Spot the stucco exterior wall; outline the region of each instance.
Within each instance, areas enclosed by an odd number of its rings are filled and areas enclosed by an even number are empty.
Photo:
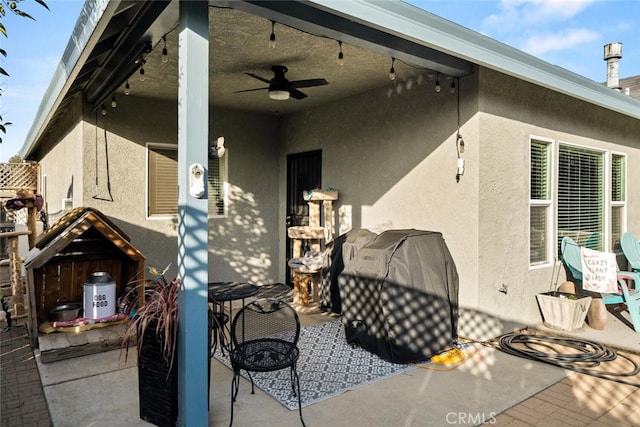
[[[82,113],[84,120],[69,132],[50,150],[42,161],[42,170],[49,180],[53,198],[58,201],[73,179],[74,206],[92,206],[111,218],[131,239],[133,245],[144,253],[149,264],[161,269],[172,262],[175,269],[177,254],[177,219],[147,219],[145,200],[146,170],[146,142],[177,144],[177,109],[175,104],[137,98],[133,95],[119,99],[117,108],[108,107],[104,116],[86,108]],[[229,214],[227,218],[209,218],[209,278],[213,281],[232,280],[260,282],[276,282],[278,261],[273,259],[278,250],[278,198],[274,190],[278,177],[277,118],[230,111],[212,111],[210,117],[211,137],[224,136],[228,159],[229,189]]]
[[[529,139],[533,136],[627,154],[627,230],[640,236],[640,193],[633,185],[640,180],[640,127],[639,122],[490,70],[477,68],[472,76],[460,80],[457,93],[449,93],[447,81],[438,94],[427,74],[411,80],[398,79],[387,86],[284,118],[212,109],[210,117],[210,137],[224,136],[229,158],[229,217],[209,220],[209,279],[267,283],[285,280],[285,247],[286,155],[322,149],[322,187],[333,187],[340,193],[334,207],[336,234],[361,227],[415,228],[442,232],[460,275],[460,305],[503,319],[527,324],[541,320],[534,294],[549,290],[564,280],[564,271],[559,261],[533,268],[529,266],[528,238],[529,220]],[[72,109],[64,119],[59,144],[47,143],[41,169],[47,177],[51,200],[60,200],[73,182],[74,205],[94,206],[115,220],[153,265],[161,267],[177,259],[176,220],[150,220],[145,217],[146,142],[177,143],[177,105],[129,96],[104,116],[96,114],[85,109],[79,125]],[[456,183],[458,116],[465,145],[465,173]]]
[[[322,187],[335,187],[340,196],[334,204],[335,226],[338,235],[354,228],[384,225],[399,229],[412,228],[442,232],[460,274],[460,303],[475,305],[478,273],[478,209],[478,143],[478,123],[475,117],[477,102],[475,77],[470,77],[459,81],[462,133],[467,148],[462,155],[466,161],[466,170],[460,181],[456,183],[457,154],[455,140],[457,129],[457,93],[449,93],[450,81],[444,82],[441,93],[435,93],[434,82],[425,75],[418,79],[390,82],[387,86],[316,109],[285,118],[282,127],[281,184],[286,180],[286,154],[322,149]],[[284,225],[280,234],[285,236]]]
[[[280,220],[278,214],[281,201],[278,196],[278,131],[280,119],[276,116],[254,115],[241,112],[213,110],[210,119],[211,136],[214,138],[221,135],[225,137],[225,145],[228,149],[229,193],[229,212],[227,218],[210,219],[209,224],[209,278],[214,281],[247,281],[260,284],[280,282],[279,267],[283,262],[278,256],[279,230]]]
[[[54,218],[63,210],[63,199],[72,199],[75,206],[82,204],[83,197],[82,191],[84,180],[84,160],[82,154],[82,136],[84,131],[84,125],[80,119],[82,110],[81,98],[75,97],[65,114],[59,118],[56,131],[48,134],[39,150],[47,155],[40,161],[41,169],[41,190],[45,203],[45,210]]]
[[[533,136],[552,140],[556,149],[558,141],[591,148],[627,154],[627,213],[628,229],[632,232],[640,227],[638,208],[640,194],[635,186],[640,177],[634,167],[640,160],[640,122],[631,119],[509,77],[483,68],[480,72],[480,102],[479,127],[480,131],[479,170],[479,246],[478,307],[504,318],[529,322],[541,321],[535,293],[555,290],[557,285],[565,280],[564,268],[559,260],[546,266],[529,267],[529,139]]]

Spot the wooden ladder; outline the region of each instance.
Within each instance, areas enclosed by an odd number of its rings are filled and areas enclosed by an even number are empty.
[[[13,319],[27,317],[28,313],[28,306],[26,298],[26,285],[22,273],[22,268],[23,260],[20,256],[19,251],[19,237],[25,235],[32,235],[31,229],[22,231],[0,232],[0,238],[7,238],[8,253],[9,259],[0,261],[0,271],[4,271],[0,276],[0,290],[3,294],[4,303],[3,310],[6,306],[9,312],[5,314],[9,323]],[[5,273],[8,268],[8,274]]]

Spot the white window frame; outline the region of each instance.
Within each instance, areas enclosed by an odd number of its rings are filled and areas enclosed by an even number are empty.
[[[603,162],[603,167],[602,178],[604,179],[603,186],[603,210],[602,215],[604,239],[604,246],[603,251],[608,251],[608,244],[610,233],[608,223],[609,225],[610,193],[609,150],[585,145],[577,144],[560,140],[556,143],[555,154],[556,171],[554,174],[554,180],[555,206],[554,214],[555,224],[554,229],[557,243],[559,234],[558,232],[559,184],[559,176],[558,178],[559,168],[558,163],[560,159],[560,148],[563,146],[594,153],[602,156]]]
[[[609,236],[608,240],[611,252],[617,249],[621,252],[621,249],[617,248],[612,244],[613,232],[611,228],[611,222],[613,219],[613,207],[621,208],[621,221],[620,225],[621,229],[621,234],[627,230],[627,218],[628,182],[628,157],[626,153],[615,151],[611,151],[608,157],[610,162],[609,175],[611,181],[609,183],[609,188],[611,192],[609,197],[610,205],[608,208],[610,213],[610,219],[608,223],[609,229]],[[621,177],[623,182],[623,192],[621,201],[613,201],[613,193],[611,190],[613,166],[613,157],[616,156],[623,158],[623,176]]]
[[[554,258],[553,242],[555,241],[554,236],[554,226],[555,210],[553,201],[555,200],[554,193],[555,161],[553,139],[546,138],[532,135],[529,139],[529,148],[528,152],[529,162],[529,179],[531,179],[531,147],[533,143],[537,143],[546,144],[547,152],[548,175],[547,179],[548,191],[548,199],[532,199],[531,188],[529,184],[529,207],[528,211],[529,221],[528,251],[529,257],[529,265],[531,269],[546,267],[552,264]],[[544,207],[546,212],[545,236],[546,240],[544,244],[546,251],[546,259],[534,262],[531,261],[532,240],[531,229],[531,211],[533,207]]]
[[[149,154],[154,148],[158,149],[173,150],[178,151],[177,145],[171,144],[150,142],[145,144],[146,151],[145,156],[146,167],[145,168],[145,206],[146,218],[149,220],[163,220],[176,218],[178,214],[158,214],[150,213],[149,200],[150,171],[149,164]],[[223,157],[218,160],[222,163],[221,171],[223,210],[222,214],[213,213],[209,212],[208,218],[226,218],[228,214],[229,197],[228,194],[228,156],[229,150],[227,149]],[[208,184],[208,193],[212,185]],[[209,162],[214,160],[208,160],[207,167],[209,169]],[[175,172],[177,177],[177,163]],[[209,200],[212,194],[208,194]],[[178,202],[176,199],[176,207]]]
[[[548,144],[549,149],[548,156],[551,184],[549,200],[532,199],[531,186],[529,186],[529,224],[531,220],[531,211],[533,206],[542,206],[546,208],[548,213],[547,220],[547,260],[535,262],[531,262],[532,238],[530,225],[529,225],[528,246],[529,265],[530,269],[546,267],[557,260],[558,250],[557,246],[560,233],[558,226],[559,168],[560,150],[562,146],[586,151],[602,156],[603,162],[602,182],[603,188],[602,232],[604,233],[603,250],[610,252],[615,251],[612,233],[612,227],[613,209],[617,207],[621,209],[620,227],[623,234],[627,229],[628,201],[629,186],[628,173],[628,154],[623,152],[584,145],[532,135],[529,138],[529,179],[531,179],[531,143],[539,143]],[[613,201],[612,182],[613,160],[614,156],[619,156],[623,158],[623,200]]]

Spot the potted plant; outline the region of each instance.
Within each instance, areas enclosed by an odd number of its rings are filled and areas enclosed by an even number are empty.
[[[576,330],[582,327],[590,306],[593,297],[587,295],[558,291],[552,291],[537,294],[536,298],[543,317],[543,323],[548,327],[568,331]]]
[[[178,296],[182,289],[180,279],[176,277],[169,282],[164,275],[170,266],[167,266],[163,272],[159,273],[152,267],[147,270],[152,277],[137,280],[129,283],[130,288],[121,300],[130,312],[130,320],[124,334],[122,343],[126,361],[129,347],[135,339],[138,355],[138,369],[140,418],[158,426],[175,426],[178,413],[177,388],[177,369],[178,313]]]

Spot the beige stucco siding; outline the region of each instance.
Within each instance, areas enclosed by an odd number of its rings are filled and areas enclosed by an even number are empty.
[[[389,82],[388,86],[314,110],[288,117],[283,122],[283,152],[281,158],[281,183],[285,180],[285,154],[322,149],[323,155],[322,186],[335,187],[340,197],[334,204],[336,231],[345,233],[348,229],[389,224],[398,229],[412,228],[442,232],[456,264],[460,277],[460,301],[466,304],[475,304],[477,290],[478,166],[477,121],[473,116],[476,105],[475,80],[471,77],[460,82],[463,127],[462,134],[467,144],[463,156],[466,161],[466,171],[460,182],[456,182],[457,155],[455,141],[457,129],[456,94],[451,94],[445,85],[440,93],[435,93],[434,83],[425,76],[419,80]]]
[[[634,185],[640,177],[634,168],[640,161],[640,126],[636,121],[508,77],[501,74],[482,69],[480,81],[480,140],[479,209],[480,213],[479,246],[478,306],[490,313],[509,319],[531,322],[541,319],[534,294],[555,289],[565,278],[564,269],[558,260],[545,266],[533,268],[529,267],[529,141],[532,136],[552,141],[555,151],[559,143],[569,143],[593,149],[626,154],[628,171],[627,216],[629,231],[640,227],[638,207],[640,193]]]
[[[63,199],[71,198],[76,205],[82,202],[83,198],[82,189],[84,181],[84,163],[82,143],[82,136],[85,131],[85,125],[80,119],[82,106],[80,97],[75,97],[64,115],[58,119],[59,126],[51,133],[46,136],[45,141],[40,148],[41,152],[46,154],[40,162],[41,168],[41,189],[45,202],[46,213],[54,214],[63,210]]]
[[[640,193],[634,186],[640,179],[640,122],[486,69],[476,68],[473,75],[460,80],[457,93],[451,94],[446,83],[438,94],[427,74],[406,80],[400,78],[383,87],[297,114],[283,117],[214,109],[210,112],[210,138],[225,136],[229,176],[229,216],[209,220],[209,279],[248,281],[257,283],[284,282],[285,276],[286,155],[322,149],[322,187],[334,187],[340,195],[333,208],[336,234],[360,227],[386,226],[441,231],[457,266],[460,279],[460,305],[508,320],[531,323],[541,320],[534,294],[548,290],[565,279],[559,262],[531,268],[529,264],[529,139],[537,136],[557,145],[563,142],[627,155],[627,229],[640,236]],[[145,209],[146,143],[177,143],[177,108],[174,103],[140,99],[132,96],[118,100],[118,107],[96,117],[95,112],[84,110],[84,123],[74,122],[72,111],[64,119],[59,144],[44,144],[43,172],[47,177],[51,200],[59,200],[73,187],[74,205],[94,206],[116,221],[152,264],[161,267],[177,259],[176,219],[147,219]],[[461,133],[465,142],[465,173],[456,183],[457,154],[455,141],[458,125],[458,98]],[[74,105],[79,116],[80,100]]]
[[[92,206],[114,220],[130,238],[135,247],[144,253],[148,263],[160,268],[177,260],[176,219],[148,219],[146,215],[145,190],[146,180],[146,143],[177,144],[177,109],[174,103],[144,100],[133,96],[119,98],[117,108],[107,107],[107,115],[98,114],[96,127],[96,113],[88,109],[84,111],[84,121],[74,127],[63,136],[60,143],[52,148],[41,162],[43,174],[47,176],[52,200],[58,203],[48,211],[53,212],[60,209],[60,197],[65,197],[68,189],[73,188],[74,206]],[[210,248],[209,271],[210,280],[248,280],[258,283],[277,282],[278,254],[278,202],[277,189],[278,167],[277,134],[278,118],[227,111],[213,111],[210,120],[212,137],[225,136],[228,153],[229,188],[229,214],[227,218],[210,219],[209,244]]]
[[[225,145],[228,149],[229,191],[229,212],[227,218],[209,219],[209,246],[210,250],[209,267],[210,279],[220,281],[232,280],[259,283],[273,283],[279,281],[279,266],[285,262],[278,255],[280,224],[278,213],[281,202],[278,195],[278,132],[279,120],[278,116],[256,115],[240,112],[214,110],[210,118],[210,134],[213,139],[220,135],[225,136]]]

